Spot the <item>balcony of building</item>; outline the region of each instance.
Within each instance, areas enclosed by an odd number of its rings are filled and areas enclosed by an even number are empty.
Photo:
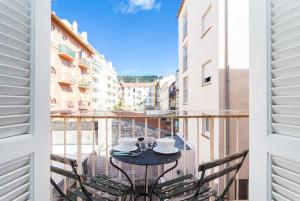
[[[90,68],[90,62],[85,58],[79,58],[78,62],[78,66],[82,69],[86,70]]]
[[[89,106],[89,102],[85,100],[80,100],[78,103],[78,109],[81,110],[88,110]]]
[[[90,89],[91,85],[91,81],[89,76],[85,75],[81,76],[81,77],[79,81],[78,87],[81,89],[86,90]]]
[[[156,139],[163,138],[170,138],[175,139],[175,146],[181,151],[181,157],[178,161],[178,165],[171,171],[163,176],[160,181],[167,181],[181,176],[186,174],[190,174],[197,178],[201,178],[197,168],[202,162],[218,159],[230,154],[236,153],[248,148],[244,143],[248,138],[248,131],[245,130],[245,125],[248,121],[248,114],[241,112],[218,112],[214,113],[190,112],[162,112],[155,114],[149,114],[140,112],[116,111],[109,111],[83,115],[51,115],[52,123],[52,141],[51,152],[54,154],[76,159],[79,165],[78,171],[85,175],[104,175],[112,177],[118,181],[128,182],[127,178],[117,169],[113,165],[110,160],[110,152],[117,143],[120,137],[152,137]],[[228,195],[228,200],[248,200],[248,163],[244,165],[234,181]],[[129,177],[133,182],[137,192],[143,191],[145,179],[145,167],[126,164],[115,160],[113,160]],[[147,185],[150,185],[146,192],[150,192],[151,186],[155,181],[157,177],[174,165],[174,163],[171,164],[154,166],[148,169]],[[230,148],[226,150],[226,129],[227,122],[230,122],[231,133],[230,136]],[[227,181],[226,176],[210,184],[210,185],[221,189]],[[209,134],[205,135],[202,131],[201,126],[208,120],[209,130]],[[61,180],[60,185],[64,190],[73,185],[65,180]],[[79,101],[79,109],[87,109],[87,101]],[[53,196],[58,200],[59,195],[53,190]]]
[[[58,83],[64,85],[71,85],[75,83],[76,81],[74,77],[72,75],[70,71],[63,71],[59,73],[58,78]]]
[[[59,45],[58,48],[58,55],[68,61],[71,62],[75,59],[75,53],[71,48],[66,45]]]

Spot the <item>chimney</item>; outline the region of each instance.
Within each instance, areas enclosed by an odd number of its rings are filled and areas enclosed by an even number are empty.
[[[77,33],[78,33],[78,25],[76,21],[73,21],[72,27],[74,32]]]
[[[84,42],[87,42],[88,35],[87,32],[82,32],[81,35],[83,39]]]

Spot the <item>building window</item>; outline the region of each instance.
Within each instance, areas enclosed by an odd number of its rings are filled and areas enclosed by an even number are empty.
[[[183,104],[188,104],[188,77],[185,77],[183,80]]]
[[[202,65],[202,86],[204,86],[210,84],[211,84],[212,80],[211,69],[212,71],[211,65],[210,65],[212,60],[210,59]]]
[[[186,44],[183,48],[183,72],[185,72],[188,68],[188,47]]]
[[[212,19],[211,12],[210,12],[212,8],[212,6],[210,3],[209,5],[205,11],[201,18],[201,38],[202,38],[211,30],[212,26]]]
[[[187,12],[184,16],[183,21],[183,41],[186,37],[188,32],[188,17]]]
[[[209,134],[210,130],[210,119],[208,118],[204,118],[202,121],[202,134],[206,134],[205,135]]]
[[[65,41],[67,40],[67,36],[63,34],[62,36],[62,40]]]

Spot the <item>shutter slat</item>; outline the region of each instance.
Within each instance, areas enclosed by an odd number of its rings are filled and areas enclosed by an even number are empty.
[[[274,51],[272,54],[273,59],[276,60],[283,59],[291,56],[292,55],[300,55],[300,45],[296,45],[298,46],[293,46],[286,49],[278,50],[279,51]]]
[[[29,69],[30,65],[30,61],[28,60],[21,59],[7,55],[1,54],[0,52],[0,60],[1,64],[6,65],[13,66],[17,66],[25,69]]]
[[[8,0],[0,0],[0,7],[1,7],[5,8],[6,12],[10,15],[14,16],[16,18],[24,21],[24,23],[29,23],[30,21],[30,9],[27,8],[21,4],[14,0],[6,1]]]
[[[3,201],[21,200],[23,199],[28,200],[30,197],[30,192],[31,170],[31,161],[32,157],[30,156],[26,156],[19,159],[16,159],[7,163],[0,165],[0,200]]]
[[[29,121],[30,119],[30,115],[28,114],[24,114],[26,115],[16,115],[4,116],[0,116],[0,126],[12,125],[17,124],[23,124]]]
[[[272,186],[272,190],[273,198],[280,197],[280,199],[284,198],[285,199],[296,200],[300,200],[300,164],[296,162],[285,159],[276,156],[271,156],[271,170]]]
[[[3,85],[0,85],[0,95],[9,95],[24,96],[28,96],[30,91],[30,88],[26,87],[19,87]]]
[[[0,21],[0,33],[7,34],[5,35],[9,35],[13,38],[17,38],[15,39],[22,41],[26,43],[29,43],[30,41],[30,35],[26,33],[20,31],[15,28],[8,25],[4,23],[1,23]]]
[[[288,115],[277,114],[273,114],[272,116],[273,120],[274,123],[283,124],[298,126],[300,126],[300,116]]]
[[[277,33],[273,34],[271,38],[272,38],[273,42],[278,42],[282,40],[286,40],[291,38],[299,36],[300,25],[294,27],[280,32],[275,32]]]
[[[27,78],[22,78],[13,76],[1,75],[0,73],[0,85],[4,85],[4,84],[13,86],[28,87],[30,83],[30,80]],[[0,93],[1,95],[1,91]]]
[[[300,106],[295,106],[283,105],[285,106],[279,105],[274,105],[272,106],[273,112],[274,114],[278,114],[291,115],[300,115]]]
[[[24,50],[17,49],[13,47],[11,47],[7,45],[1,44],[0,42],[0,54],[6,55],[10,55],[9,56],[24,60],[29,61],[30,59],[30,52],[22,51]]]
[[[273,68],[275,69],[282,68],[290,66],[295,66],[299,65],[300,61],[300,55],[296,55],[298,56],[292,56],[281,59],[276,60],[272,61]]]
[[[30,8],[30,4],[31,6],[30,0],[16,0],[28,8]]]
[[[279,124],[273,123],[272,125],[274,132],[278,134],[283,135],[294,137],[295,137],[299,138],[300,136],[300,126],[294,126],[283,124]]]
[[[272,31],[277,32],[279,32],[287,30],[295,26],[299,25],[300,16],[298,12],[295,16],[293,16],[285,21],[281,22],[282,23],[277,23],[272,26]]]
[[[27,124],[17,124],[6,126],[0,126],[0,138],[5,138],[13,136],[28,134],[29,132],[30,127],[30,123],[25,123]],[[2,136],[2,134],[3,133],[6,135]]]
[[[26,192],[22,194],[18,197],[13,200],[15,201],[30,201],[29,198],[29,193],[27,190]]]
[[[273,78],[290,77],[297,75],[300,75],[300,66],[292,66],[294,67],[279,68],[281,69],[272,70],[272,72]]]
[[[299,14],[300,5],[298,1],[288,1],[287,3],[286,1],[286,6],[283,6],[286,8],[278,9],[278,11],[276,11],[276,8],[274,8],[272,10],[272,14],[273,16],[271,20],[273,24],[280,23],[287,20],[293,16]],[[280,6],[279,4],[278,6]]]
[[[8,105],[4,106],[0,106],[0,116],[3,115],[3,116],[14,115],[25,114],[29,114],[30,108],[30,106],[28,105],[17,105],[9,106],[11,105]]]
[[[276,87],[283,87],[296,85],[300,85],[300,74],[299,76],[287,77],[280,78],[274,79],[272,79],[273,86]]]
[[[278,87],[272,88],[272,91],[275,96],[296,96],[300,95],[300,86],[298,85],[296,86],[280,87]]]
[[[1,186],[7,183],[11,182],[16,179],[24,175],[28,174],[28,173],[30,169],[29,165],[27,165],[23,167],[16,170],[12,171],[7,174],[3,175],[0,176],[0,186]]]
[[[273,96],[272,99],[273,104],[276,105],[290,105],[299,106],[300,104],[300,96]]]
[[[277,51],[281,49],[286,49],[291,47],[295,45],[299,45],[300,43],[300,35],[297,35],[297,36],[283,40],[281,40],[277,42],[273,42],[271,45],[272,49],[274,50],[272,51]]]
[[[0,74],[4,74],[12,76],[23,77],[29,77],[30,73],[30,70],[16,67],[13,66],[3,65],[0,64]]]
[[[0,8],[0,23],[6,24],[11,27],[15,27],[18,31],[23,32],[28,34],[29,32],[30,34],[30,26],[12,17],[7,14],[2,12]]]
[[[299,184],[300,180],[300,174],[298,174],[287,169],[279,167],[280,166],[272,165],[272,168],[273,174],[277,175],[281,175],[280,176],[292,181],[295,183]]]
[[[30,45],[29,43],[18,39],[0,32],[0,39],[1,43],[2,43],[9,46],[14,47],[17,49],[24,50],[22,51],[29,52],[30,50]]]
[[[30,96],[1,96],[0,94],[0,106],[4,106],[21,105],[29,105],[30,98],[28,97]]]
[[[275,198],[275,200],[274,199],[272,201],[291,201],[290,199],[286,198],[279,194],[275,192],[272,192],[273,199],[274,198]]]

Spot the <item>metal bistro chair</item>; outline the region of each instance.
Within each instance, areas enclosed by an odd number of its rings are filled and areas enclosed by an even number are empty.
[[[82,200],[91,201],[114,201],[120,198],[127,201],[128,195],[130,200],[132,194],[134,197],[134,191],[132,187],[116,181],[109,177],[104,175],[98,175],[94,177],[89,178],[85,178],[85,177],[77,173],[77,169],[78,165],[76,160],[62,157],[57,155],[51,155],[51,160],[64,164],[71,166],[72,171],[67,170],[57,167],[51,165],[51,172],[61,175],[67,178],[75,181],[71,187],[67,189],[66,195],[55,182],[51,177],[50,182],[62,198],[66,201],[77,201],[77,198],[81,198]],[[75,186],[77,181],[78,187]]]
[[[236,175],[242,166],[245,159],[248,153],[248,150],[238,153],[230,155],[221,159],[216,160],[204,163],[200,165],[198,169],[201,174],[200,179],[196,179],[190,174],[156,185],[153,190],[153,194],[158,197],[161,201],[165,200],[196,201],[208,200],[210,197],[214,197],[216,201],[224,201],[225,197],[229,190],[235,179]],[[232,173],[228,182],[221,193],[219,193],[207,185],[212,181],[216,180],[230,173]],[[214,168],[218,169],[216,172],[208,171]],[[225,168],[221,169],[223,165],[226,165]],[[213,172],[209,174],[206,172]]]

